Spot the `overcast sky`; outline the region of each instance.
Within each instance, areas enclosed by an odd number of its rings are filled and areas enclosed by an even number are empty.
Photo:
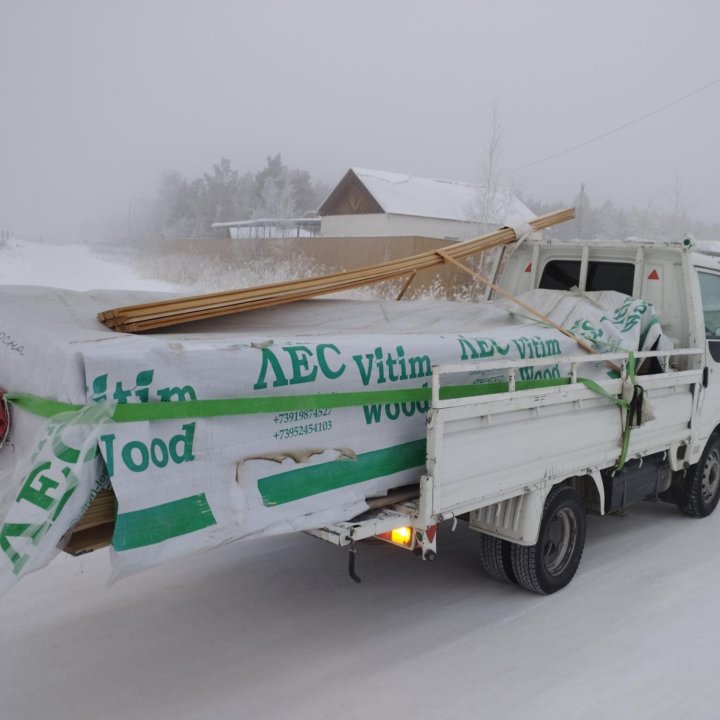
[[[131,200],[154,193],[162,169],[173,168],[192,179],[226,155],[240,171],[260,169],[267,155],[282,152],[286,165],[309,170],[314,179],[335,183],[351,165],[473,182],[479,178],[493,104],[499,100],[503,138],[501,166],[508,171],[611,130],[720,78],[720,3],[715,0],[547,0],[539,1],[485,0],[123,0],[0,0],[0,227],[30,234],[73,231],[111,212],[123,217]],[[688,209],[697,220],[720,221],[720,83],[708,89],[621,132],[560,157],[508,175],[526,194],[548,201],[571,201],[583,181],[593,204],[609,199],[619,204],[661,207],[678,175]]]

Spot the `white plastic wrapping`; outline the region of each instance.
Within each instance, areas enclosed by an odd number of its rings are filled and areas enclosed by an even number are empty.
[[[83,407],[80,411],[59,414],[48,420],[12,469],[0,474],[0,518],[4,518],[0,530],[0,595],[26,574],[44,566],[58,553],[64,535],[82,516],[100,488],[102,477],[97,442],[104,423],[113,415],[114,403],[102,403]]]
[[[312,301],[188,327],[179,331],[132,337],[112,332],[95,321],[98,310],[148,299],[138,294],[77,293],[44,289],[2,288],[0,292],[0,329],[15,339],[15,349],[0,345],[0,386],[11,392],[32,394],[89,406],[71,423],[50,421],[38,442],[33,439],[41,420],[15,408],[12,447],[0,450],[0,473],[6,501],[0,509],[0,533],[10,537],[11,549],[0,553],[0,590],[21,574],[44,564],[98,487],[100,464],[85,449],[98,446],[119,504],[111,555],[116,577],[189,553],[253,535],[304,530],[348,519],[367,509],[365,499],[417,480],[424,470],[425,417],[429,396],[378,399],[371,393],[429,388],[432,365],[465,361],[547,358],[547,365],[520,370],[519,380],[548,380],[569,374],[563,356],[581,353],[578,343],[509,304],[425,302]],[[665,342],[651,305],[617,293],[590,293],[586,299],[560,292],[534,291],[522,299],[602,350],[638,350]],[[40,462],[54,462],[51,438],[59,436],[74,444],[89,461],[70,469],[79,480],[71,501],[39,541],[8,535],[7,526],[40,523],[44,515],[21,517],[16,493]],[[277,399],[271,411],[134,422],[107,423],[109,404],[145,404],[230,399]],[[327,408],[315,397],[335,393],[361,394],[352,406]],[[458,384],[502,383],[503,372],[487,371],[458,378]],[[595,379],[607,377],[608,368],[601,362],[589,365]],[[18,574],[14,552],[28,555]],[[46,491],[59,504],[61,485]],[[306,398],[300,405],[288,405],[297,395]]]

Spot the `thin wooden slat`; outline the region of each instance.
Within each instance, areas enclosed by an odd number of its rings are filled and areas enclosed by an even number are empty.
[[[277,290],[273,287],[272,292],[254,293],[255,297],[247,297],[218,302],[188,302],[179,307],[167,309],[163,306],[141,313],[133,313],[126,315],[119,321],[112,322],[113,326],[123,330],[139,330],[150,326],[161,327],[207,317],[219,316],[247,310],[264,308],[326,294],[337,292],[391,279],[410,272],[407,265],[403,267],[340,277],[336,279],[318,279],[301,287],[287,287]]]
[[[362,278],[374,272],[388,273],[393,277],[395,273],[404,274],[414,269],[424,269],[438,264],[434,251],[427,251],[418,255],[377,265],[329,275],[275,283],[238,290],[234,290],[122,307],[100,313],[105,318],[114,318],[130,315],[142,315],[144,310],[152,311],[157,308],[164,308],[168,310],[181,310],[189,306],[194,306],[207,300],[220,303],[248,299],[265,295],[276,295],[278,291],[290,291],[311,288],[316,284],[323,281],[341,281]],[[445,248],[451,256],[465,257],[464,249],[459,244]],[[467,241],[467,244],[473,243],[472,247],[467,249],[467,255],[486,248],[482,246],[475,248],[474,243],[480,244],[476,241]],[[511,230],[505,230],[503,240],[515,238]]]
[[[457,260],[516,240],[515,232],[508,227],[481,237],[447,246],[439,251],[428,251],[411,257],[345,272],[242,289],[116,308],[99,313],[97,318],[115,331],[139,332],[256,309],[265,308],[349,289],[408,275],[446,262],[446,258]],[[541,230],[574,217],[574,209],[567,209],[539,217],[529,223],[533,230]]]
[[[241,290],[163,301],[108,311],[116,317],[106,324],[114,326],[126,324],[131,320],[137,322],[182,314],[199,308],[208,309],[229,307],[236,303],[248,304],[241,309],[262,308],[269,299],[272,304],[278,304],[278,298],[286,297],[288,301],[294,301],[293,294],[300,293],[299,300],[328,292],[332,292],[358,286],[355,281],[359,280],[361,285],[393,278],[405,274],[413,269],[424,269],[438,264],[438,258],[432,251],[414,257],[348,272],[274,284]],[[486,239],[481,245],[478,241],[468,241],[465,247],[451,246],[449,253],[462,257],[495,246],[498,241],[506,242],[515,238],[512,230],[505,230],[502,237]]]
[[[257,298],[251,298],[242,302],[235,301],[231,302],[196,305],[188,305],[180,309],[159,311],[138,316],[131,316],[123,322],[127,323],[131,319],[136,321],[159,320],[165,317],[181,317],[201,311],[217,311],[218,316],[224,314],[235,312],[271,306],[308,298],[308,289],[300,289],[293,292],[289,291],[282,294],[276,293],[270,293]],[[395,274],[382,273],[372,276],[367,275],[356,279],[348,278],[342,282],[327,283],[314,285],[311,296],[315,296],[347,290],[377,282],[381,282],[396,278]]]
[[[417,273],[417,270],[413,270],[413,271],[408,277],[397,296],[395,300],[401,300],[406,293],[414,279]]]

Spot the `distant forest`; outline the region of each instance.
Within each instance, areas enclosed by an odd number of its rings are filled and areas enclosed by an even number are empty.
[[[671,192],[644,207],[622,208],[609,201],[594,206],[584,188],[570,203],[576,208],[576,221],[560,224],[546,231],[549,236],[557,238],[604,239],[626,239],[633,238],[670,241],[679,241],[689,234],[698,240],[720,240],[720,223],[709,224],[693,221],[687,212],[678,186]],[[565,202],[547,203],[519,195],[522,199],[538,216],[568,206]]]
[[[281,154],[267,157],[265,167],[255,173],[247,172],[241,174],[233,168],[230,159],[223,158],[201,177],[189,181],[175,170],[163,172],[156,197],[149,201],[136,201],[129,213],[127,234],[132,238],[151,237],[180,238],[203,238],[213,234],[212,223],[266,218],[285,218],[300,217],[317,209],[331,188],[325,184],[312,182],[310,173],[304,170],[290,169],[282,163]]]
[[[127,236],[136,240],[149,237],[199,239],[219,233],[211,231],[212,223],[267,218],[287,218],[300,217],[317,209],[332,188],[328,184],[313,181],[308,170],[287,168],[279,154],[267,157],[265,167],[258,171],[241,173],[234,169],[230,159],[223,158],[199,178],[188,180],[175,170],[163,172],[155,198],[144,201],[136,200],[129,209]],[[610,239],[643,238],[665,240],[679,240],[689,233],[699,240],[720,240],[720,224],[706,224],[692,221],[687,211],[679,179],[673,188],[644,207],[622,208],[608,200],[595,206],[583,188],[572,201],[543,202],[515,192],[538,216],[573,204],[578,218],[573,222],[561,224],[546,232],[555,238]]]

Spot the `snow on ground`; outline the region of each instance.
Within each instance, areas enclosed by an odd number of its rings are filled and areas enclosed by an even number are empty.
[[[428,564],[387,545],[362,545],[357,566],[364,583],[357,585],[346,576],[347,553],[306,535],[292,535],[239,542],[129,578],[108,588],[109,560],[106,550],[78,558],[61,555],[47,568],[27,577],[0,600],[0,719],[5,720],[122,720],[142,718],[149,720],[301,720],[391,718],[474,718],[496,720],[588,719],[708,720],[720,717],[718,597],[720,588],[720,513],[700,521],[683,517],[668,504],[634,506],[625,517],[588,518],[588,542],[578,575],[567,589],[545,598],[488,579],[478,567],[478,536],[461,525],[453,535],[445,526],[439,537],[437,561]],[[86,249],[76,249],[65,278],[54,268],[55,283],[75,285],[75,267],[95,268],[95,286],[135,281],[122,266],[97,265]],[[23,245],[13,263],[37,277],[49,278],[58,257]],[[5,257],[0,250],[0,281],[15,281]]]
[[[477,560],[478,536],[460,525],[456,534],[441,533],[437,561],[428,564],[390,546],[361,546],[358,558],[359,586],[346,577],[346,553],[304,534],[240,542],[135,576],[106,589],[109,562],[105,550],[77,559],[62,555],[47,568],[27,577],[0,601],[0,635],[4,649],[0,662],[0,715],[9,719],[125,720],[131,718],[187,720],[429,718],[618,720],[711,719],[719,717],[717,600],[720,577],[716,543],[720,543],[720,516],[698,522],[681,516],[669,506],[641,505],[627,517],[590,518],[587,547],[578,575],[568,588],[550,597],[540,597],[484,577]]]
[[[0,245],[0,283],[20,285],[41,285],[81,290],[104,288],[111,289],[172,291],[175,287],[158,279],[152,281],[142,278],[130,268],[101,258],[90,247],[78,244],[64,245],[45,244],[10,238],[6,245]]]

